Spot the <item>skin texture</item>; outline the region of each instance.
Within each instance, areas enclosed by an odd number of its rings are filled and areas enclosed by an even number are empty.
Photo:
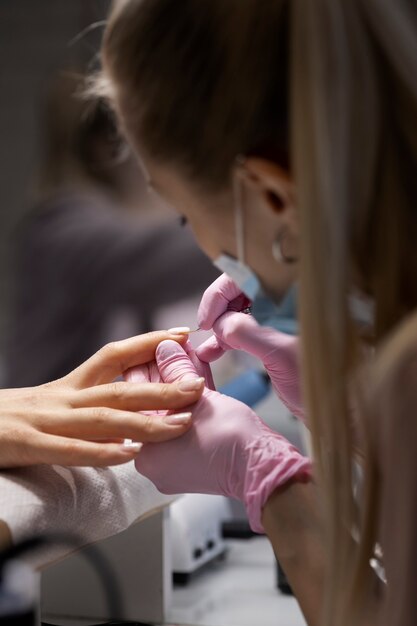
[[[113,381],[129,368],[153,360],[157,344],[166,339],[184,342],[186,337],[162,331],[144,335],[107,345],[70,374],[54,382],[31,388],[0,390],[0,439],[2,443],[0,454],[0,468],[19,467],[41,463],[82,466],[104,466],[120,464],[132,460],[138,449],[125,450],[122,446],[123,438],[129,438],[136,442],[153,441],[164,441],[184,434],[190,426],[190,420],[179,424],[173,424],[168,416],[161,415],[153,417],[139,413],[141,411],[169,409],[176,413],[182,412],[201,396],[203,384],[199,389],[185,391],[174,385],[154,384],[131,384]]]
[[[319,626],[323,593],[325,561],[325,541],[319,507],[317,489],[313,483],[293,483],[280,490],[276,490],[269,499],[263,511],[262,520],[266,532],[271,541],[275,553],[299,602],[305,618],[309,626]]]

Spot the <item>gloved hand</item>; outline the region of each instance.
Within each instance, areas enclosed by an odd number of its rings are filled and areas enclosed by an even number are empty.
[[[162,378],[156,362],[157,361],[150,361],[150,362],[136,366],[125,371],[123,377],[126,382],[135,383],[162,383]],[[215,387],[210,366],[208,362],[204,362],[199,359],[189,339],[187,339],[183,344],[184,349],[192,363],[197,373],[198,377],[204,378],[206,387],[215,391]],[[162,413],[160,411],[153,413]],[[153,412],[146,412],[149,414]]]
[[[205,388],[202,398],[192,407],[193,421],[191,428],[184,436],[174,441],[157,444],[144,444],[139,452],[135,462],[138,471],[149,478],[163,494],[186,493],[222,494],[240,500],[245,504],[252,529],[257,532],[263,532],[261,520],[262,509],[269,497],[275,489],[293,480],[304,481],[310,479],[311,461],[304,457],[285,439],[268,428],[249,407],[233,399]],[[196,378],[197,372],[184,349],[172,341],[164,341],[157,347],[156,362],[163,380],[170,383]]]
[[[225,351],[232,349],[242,350],[260,359],[269,375],[275,391],[290,412],[303,420],[305,419],[300,387],[299,366],[299,342],[297,338],[267,327],[260,326],[251,315],[240,312],[250,305],[250,301],[242,294],[239,287],[224,273],[210,285],[203,295],[198,312],[198,322],[201,329],[213,331],[215,335],[198,347],[196,353],[200,360],[210,363],[223,355]]]

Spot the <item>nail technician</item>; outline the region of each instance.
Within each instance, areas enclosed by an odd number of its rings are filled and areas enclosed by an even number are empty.
[[[260,357],[270,373],[276,391],[297,415],[306,416],[313,436],[316,483],[311,480],[311,464],[281,437],[267,428],[250,409],[207,388],[193,409],[193,425],[182,438],[158,444],[146,444],[137,456],[136,467],[167,493],[194,491],[232,495],[245,502],[253,529],[266,530],[309,624],[335,626],[355,625],[412,626],[416,612],[415,576],[417,515],[414,507],[417,477],[416,380],[417,344],[417,222],[415,209],[417,201],[417,14],[411,0],[246,0],[128,0],[115,4],[104,36],[102,90],[107,90],[155,188],[186,216],[202,247],[233,280],[223,276],[204,297],[200,310],[200,324],[214,330],[215,337],[193,357],[173,342],[162,342],[155,355],[162,381],[173,383],[185,376],[196,376],[197,356],[210,360],[226,349],[240,347]],[[257,324],[266,322],[296,277],[299,281],[301,340],[289,339]],[[388,585],[381,587],[370,564],[379,544]],[[253,319],[242,313],[235,300],[248,306],[242,294],[252,301]],[[364,486],[358,493],[353,468],[362,465]],[[356,316],[358,301],[372,313],[365,323]],[[298,367],[303,375],[302,395]]]

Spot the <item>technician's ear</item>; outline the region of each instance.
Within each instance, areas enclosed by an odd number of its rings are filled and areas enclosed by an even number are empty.
[[[246,157],[242,162],[239,168],[239,174],[246,184],[257,191],[270,211],[278,215],[291,226],[295,227],[297,222],[295,188],[292,178],[289,172],[270,160],[257,157]]]

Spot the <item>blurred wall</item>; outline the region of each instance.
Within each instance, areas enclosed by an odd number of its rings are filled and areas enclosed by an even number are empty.
[[[105,18],[110,4],[110,0],[0,0],[0,355],[7,327],[8,304],[10,296],[10,277],[12,269],[10,241],[14,226],[30,205],[30,191],[36,167],[40,136],[39,127],[40,110],[46,87],[50,78],[57,70],[70,65],[89,67],[97,54],[102,28],[95,29],[82,37],[76,37],[88,26]]]

